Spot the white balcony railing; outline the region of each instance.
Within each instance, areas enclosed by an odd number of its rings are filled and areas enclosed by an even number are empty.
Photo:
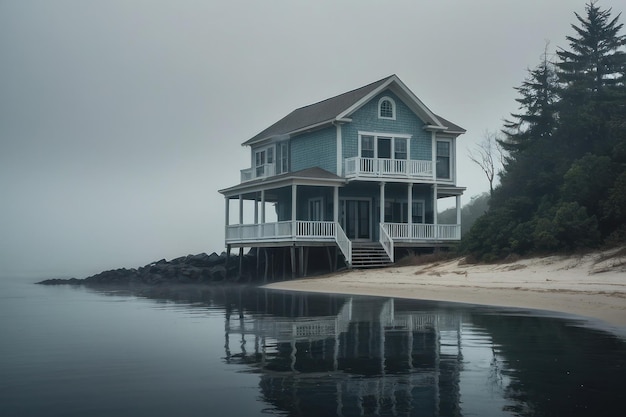
[[[265,164],[252,168],[243,169],[239,172],[241,172],[241,182],[251,181],[251,180],[273,176],[275,175],[275,164]]]
[[[378,176],[396,176],[412,178],[433,178],[432,161],[424,160],[404,160],[380,158],[372,158],[354,157],[345,159],[345,177],[358,177],[363,176],[367,177]]]

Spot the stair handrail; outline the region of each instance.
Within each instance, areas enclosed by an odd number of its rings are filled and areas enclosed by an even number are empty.
[[[392,263],[394,263],[394,244],[393,240],[389,234],[384,226],[384,223],[380,223],[379,241]]]
[[[335,222],[335,240],[338,246],[345,258],[349,267],[352,263],[352,241],[348,238],[340,224],[337,222]]]

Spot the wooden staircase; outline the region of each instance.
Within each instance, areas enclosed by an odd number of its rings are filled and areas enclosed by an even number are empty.
[[[382,246],[379,242],[371,242],[361,243],[352,241],[352,260],[351,267],[356,269],[371,268],[379,268],[392,265],[392,262]]]

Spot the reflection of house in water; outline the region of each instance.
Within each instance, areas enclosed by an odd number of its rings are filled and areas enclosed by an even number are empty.
[[[242,315],[226,318],[226,361],[241,362],[256,366],[261,374],[260,386],[265,400],[280,409],[300,415],[459,415],[459,377],[461,365],[460,340],[460,316],[456,314],[397,310],[394,299],[350,298],[331,316],[289,318],[268,316],[246,317]]]

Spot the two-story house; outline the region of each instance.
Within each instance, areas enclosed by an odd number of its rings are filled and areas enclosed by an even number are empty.
[[[465,130],[432,112],[395,74],[370,84],[311,105],[299,108],[242,144],[251,148],[251,166],[241,171],[241,183],[219,191],[225,196],[226,208],[225,242],[228,250],[235,247],[257,247],[272,250],[290,248],[292,271],[306,272],[309,248],[326,247],[330,264],[335,266],[338,257],[354,268],[393,262],[398,248],[416,248],[448,246],[460,241],[460,197],[465,189],[456,185],[456,140]],[[457,224],[439,224],[437,217],[437,200],[456,196]],[[232,199],[238,205],[239,220],[230,218]],[[272,202],[274,206],[273,221],[268,223],[266,209]],[[244,216],[244,201],[252,201],[253,210]]]

